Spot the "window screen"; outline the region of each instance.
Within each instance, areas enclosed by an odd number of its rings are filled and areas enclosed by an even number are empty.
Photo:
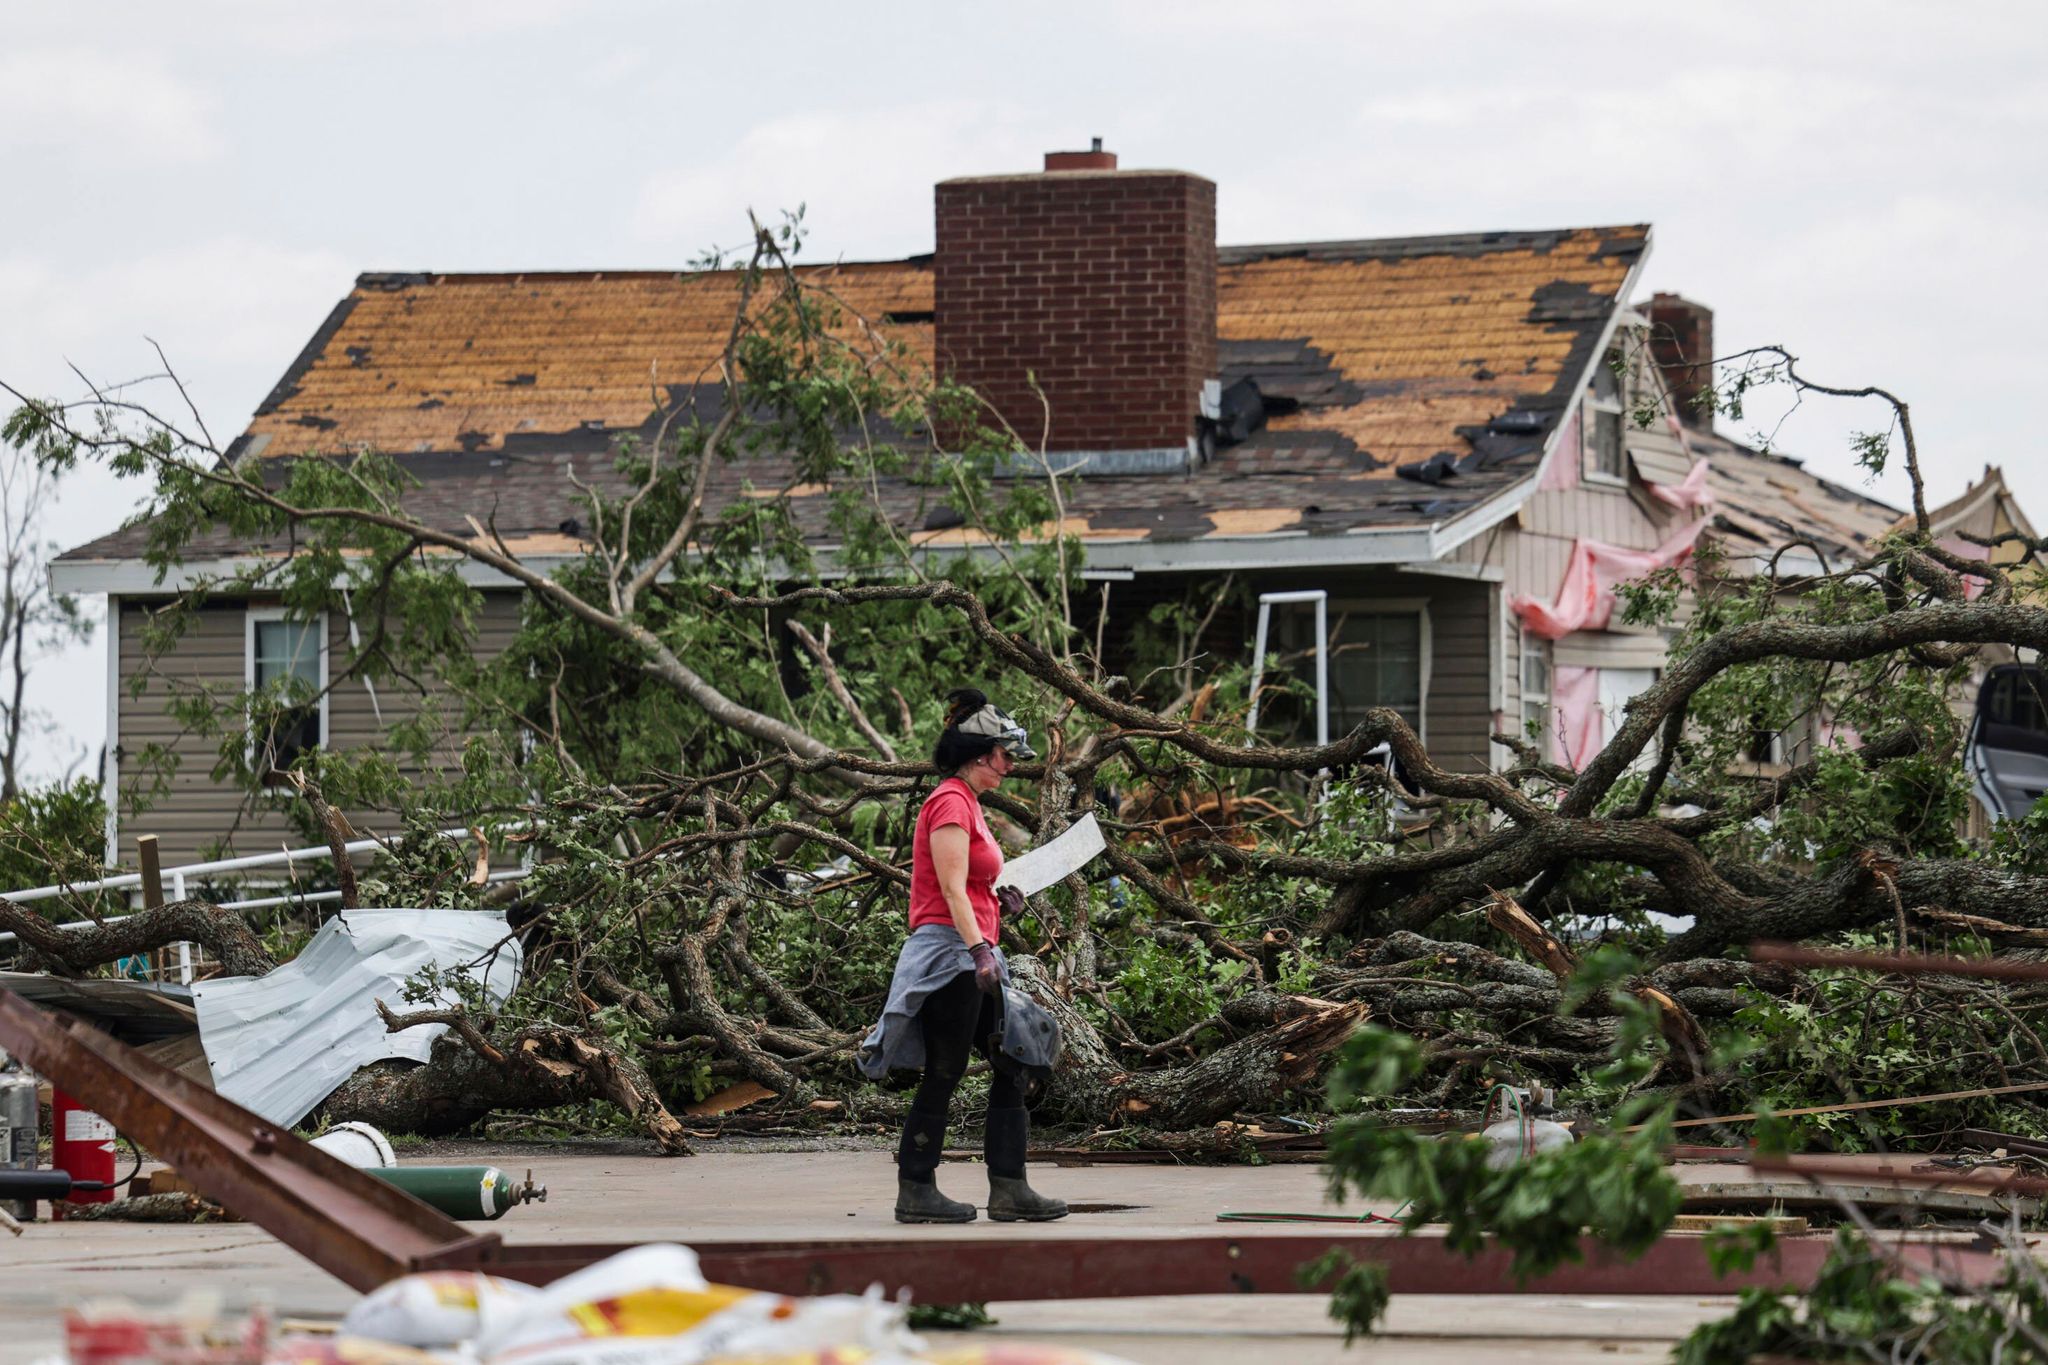
[[[1609,355],[1595,370],[1586,407],[1585,435],[1587,463],[1593,473],[1616,479],[1625,478],[1624,409],[1624,394],[1614,355]]]
[[[1395,709],[1420,733],[1422,690],[1421,617],[1417,612],[1345,614],[1335,633],[1337,646],[1330,660],[1332,736],[1348,731],[1369,707],[1383,706]]]
[[[1592,413],[1593,466],[1596,472],[1610,477],[1621,478],[1624,472],[1623,416],[1620,412],[1595,408]]]
[[[316,622],[261,620],[252,622],[252,683],[263,694],[254,732],[259,745],[253,756],[258,773],[290,768],[302,752],[319,747],[322,705],[315,700],[320,690],[320,625]]]

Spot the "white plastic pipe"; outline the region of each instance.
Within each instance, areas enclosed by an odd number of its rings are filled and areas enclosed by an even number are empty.
[[[296,861],[330,859],[332,850],[325,844],[319,846],[184,865],[162,869],[175,879],[279,865],[290,865]],[[141,886],[141,873],[118,875],[94,881],[60,884],[0,894],[15,902],[27,902],[80,892],[131,889]],[[351,854],[383,851],[385,843],[375,839],[363,839],[344,844],[344,853]],[[466,827],[438,830],[440,838],[469,838],[471,833]]]
[[[186,878],[214,872],[235,871],[332,857],[330,848],[323,846],[184,865],[162,870],[171,875],[176,899],[186,897]],[[5,894],[5,898],[19,903],[77,892],[130,889],[141,885],[141,876],[138,872],[87,882],[58,885]],[[339,899],[339,891],[331,891],[222,903],[224,909],[256,909],[303,901]],[[378,840],[366,839],[345,844],[344,851],[349,854],[384,851],[385,845]],[[97,920],[70,921],[56,926],[62,929],[85,929],[96,923],[117,924],[133,916],[123,915]],[[523,867],[508,873],[491,873],[491,882],[521,878],[531,869]],[[471,832],[466,827],[436,831],[441,838],[469,838]],[[189,945],[181,945],[181,964],[189,975]],[[0,932],[0,944],[13,943],[17,936],[11,932]]]

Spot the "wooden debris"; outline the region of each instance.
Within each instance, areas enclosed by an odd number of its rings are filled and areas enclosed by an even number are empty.
[[[1578,966],[1573,955],[1508,894],[1496,890],[1487,909],[1488,923],[1511,939],[1563,983],[1568,981]],[[1629,987],[1632,994],[1655,1008],[1660,1032],[1671,1047],[1673,1060],[1682,1064],[1690,1074],[1699,1072],[1711,1050],[1703,1030],[1688,1010],[1666,993],[1646,984]]]
[[[776,1098],[776,1093],[756,1081],[746,1080],[729,1087],[685,1108],[682,1114],[692,1118],[714,1117],[734,1112],[765,1100]]]
[[[100,1221],[166,1223],[196,1223],[240,1221],[217,1204],[195,1193],[175,1192],[139,1196],[105,1203],[68,1205],[64,1212],[65,1221]]]

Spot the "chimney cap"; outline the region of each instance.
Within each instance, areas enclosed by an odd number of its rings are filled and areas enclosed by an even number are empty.
[[[1049,151],[1044,156],[1044,171],[1051,172],[1102,170],[1115,170],[1118,166],[1117,153],[1103,150],[1103,139],[1098,136],[1091,139],[1091,148],[1087,151]]]

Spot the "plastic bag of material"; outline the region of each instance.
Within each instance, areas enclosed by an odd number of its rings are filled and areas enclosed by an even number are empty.
[[[354,1305],[341,1321],[341,1332],[347,1335],[415,1347],[440,1347],[470,1341],[483,1331],[486,1320],[517,1310],[540,1292],[529,1285],[473,1271],[418,1272],[384,1284]]]
[[[801,1355],[841,1348],[864,1350],[869,1356],[909,1355],[922,1345],[904,1326],[904,1310],[873,1292],[866,1296],[828,1295],[800,1299],[706,1283],[693,1253],[678,1245],[652,1245],[635,1248],[552,1283],[503,1317],[489,1317],[473,1344],[476,1356],[490,1365],[694,1365],[723,1356]]]

